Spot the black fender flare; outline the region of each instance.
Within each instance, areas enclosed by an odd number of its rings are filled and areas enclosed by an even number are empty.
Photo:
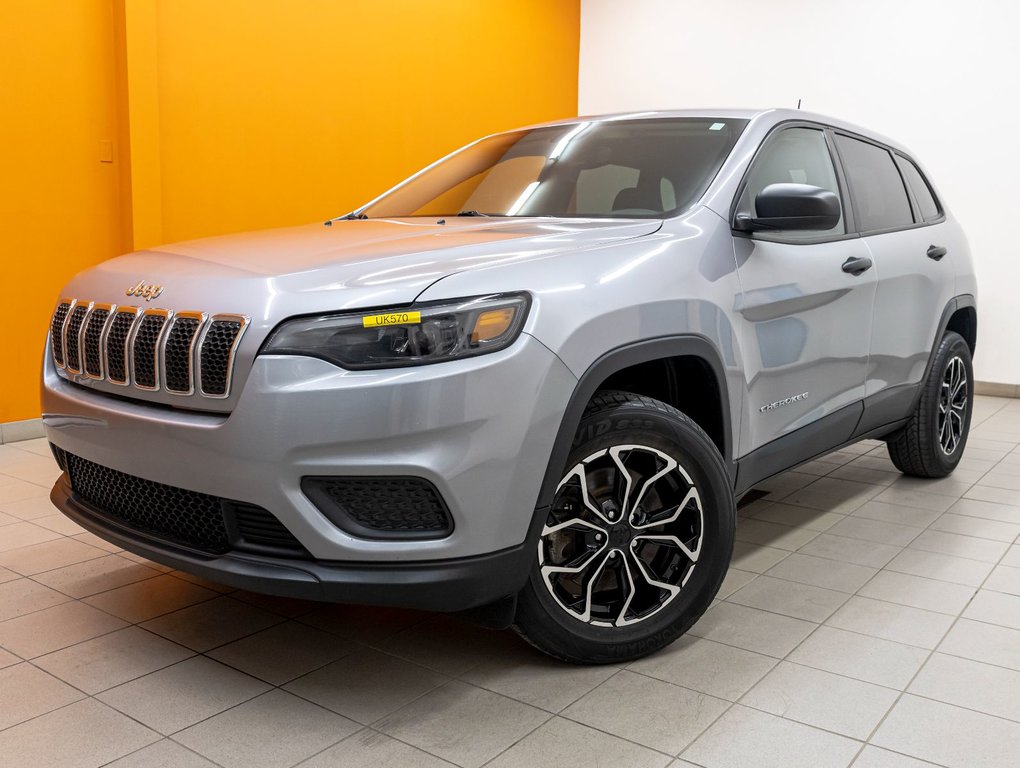
[[[721,356],[716,348],[706,337],[691,334],[658,337],[617,347],[600,356],[580,377],[563,415],[539,494],[536,509],[542,511],[551,505],[585,408],[600,385],[611,375],[631,366],[660,359],[684,356],[699,358],[709,366],[716,379],[722,411],[722,452],[724,461],[731,478],[735,476],[730,410],[726,375]]]
[[[910,414],[915,409],[920,398],[922,388],[928,378],[943,336],[953,315],[960,309],[969,308],[974,309],[976,314],[977,305],[975,297],[970,294],[961,294],[950,299],[943,310],[924,372],[920,380],[918,388],[911,407]],[[975,338],[974,349],[976,349],[976,326],[975,329]]]

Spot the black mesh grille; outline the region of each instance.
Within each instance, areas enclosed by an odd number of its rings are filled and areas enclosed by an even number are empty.
[[[79,304],[73,309],[67,326],[66,341],[66,368],[79,373],[81,369],[79,342],[79,332],[88,309],[87,304]]]
[[[112,321],[107,337],[106,347],[107,363],[107,376],[109,380],[119,383],[127,383],[127,375],[125,353],[127,338],[136,316],[134,312],[118,311]]]
[[[109,310],[104,308],[95,308],[89,316],[84,333],[84,369],[87,374],[97,377],[102,376],[101,348],[100,344],[103,329],[109,314]]]
[[[225,395],[227,391],[227,384],[232,348],[242,326],[239,321],[227,320],[215,320],[210,325],[201,346],[201,391],[209,395]]]
[[[168,333],[165,348],[165,381],[167,390],[186,393],[191,391],[192,387],[191,352],[191,344],[200,325],[200,319],[188,317],[177,317]]]
[[[213,553],[223,553],[229,549],[229,542],[220,498],[146,480],[104,467],[64,451],[72,489],[75,495],[99,512],[132,528]]]
[[[156,364],[157,342],[167,319],[164,315],[149,314],[144,316],[141,320],[133,342],[133,374],[135,383],[139,386],[153,388],[157,386]]]
[[[50,326],[51,336],[52,352],[57,365],[64,366],[64,349],[62,333],[63,324],[70,307],[70,303],[65,302],[58,305],[52,317]]]
[[[446,506],[435,487],[426,479],[410,477],[307,477],[302,480],[302,488],[325,515],[342,528],[356,534],[412,538],[417,537],[435,537],[448,534],[452,529],[452,522]]]
[[[287,528],[273,515],[269,511],[254,505],[231,503],[227,507],[236,523],[241,547],[249,549],[266,548],[288,550],[293,554],[305,554],[306,550]]]

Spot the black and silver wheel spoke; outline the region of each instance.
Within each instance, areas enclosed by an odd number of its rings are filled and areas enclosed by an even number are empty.
[[[943,452],[948,455],[954,454],[963,437],[969,394],[966,368],[961,358],[957,356],[949,361],[942,381],[938,406],[937,427],[939,443]]]
[[[594,453],[572,468],[559,484],[556,498],[543,532],[538,551],[542,580],[552,597],[573,618],[598,626],[627,626],[651,617],[676,598],[692,574],[703,545],[703,511],[700,496],[691,477],[673,457],[648,446],[622,445]]]

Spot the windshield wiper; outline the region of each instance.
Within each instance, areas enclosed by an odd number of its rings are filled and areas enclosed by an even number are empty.
[[[456,215],[460,217],[490,217],[492,214],[483,213],[476,210],[465,210],[457,213]]]

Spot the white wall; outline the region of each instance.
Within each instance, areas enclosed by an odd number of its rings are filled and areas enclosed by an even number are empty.
[[[1020,43],[1020,3],[1009,0],[708,0],[582,0],[579,114],[660,108],[796,106],[841,117],[888,135],[912,148],[968,234],[979,276],[979,340],[975,374],[979,380],[1020,385]]]

